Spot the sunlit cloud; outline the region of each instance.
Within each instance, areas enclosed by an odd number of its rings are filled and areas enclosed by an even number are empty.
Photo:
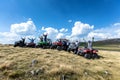
[[[19,23],[13,24],[11,24],[10,29],[10,31],[8,32],[0,32],[0,43],[7,44],[14,43],[17,39],[18,41],[21,37],[25,37],[28,38],[30,36],[35,36],[36,28],[35,24],[33,23],[32,19],[28,18],[30,19],[26,22]]]
[[[73,20],[68,20],[69,23],[73,22],[71,21]]]

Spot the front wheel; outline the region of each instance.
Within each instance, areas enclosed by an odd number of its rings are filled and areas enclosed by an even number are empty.
[[[73,50],[75,51],[72,53],[77,54],[77,50]]]
[[[14,45],[15,48],[17,45]]]
[[[60,46],[59,46],[57,46],[57,50],[59,50],[60,52],[61,48]]]
[[[95,52],[92,56],[93,59],[96,59],[94,58],[99,59],[100,58],[98,54],[96,53]]]
[[[45,46],[41,47],[44,49],[47,47]]]
[[[70,52],[70,48],[68,48],[67,51]]]
[[[51,44],[50,49],[55,49],[55,47],[56,46],[52,45]]]
[[[82,52],[78,52],[78,55],[83,56],[84,56],[84,53]]]
[[[85,54],[84,57],[88,59],[92,59],[91,58],[90,54]]]

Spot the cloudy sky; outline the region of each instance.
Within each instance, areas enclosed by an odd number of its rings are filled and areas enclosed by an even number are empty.
[[[45,32],[48,33],[48,37],[52,39],[53,40],[60,38],[77,39],[82,40],[83,38],[90,39],[92,38],[90,37],[95,37],[96,40],[99,40],[109,38],[120,38],[120,0],[0,0],[0,43],[13,43],[17,40],[18,40],[22,37],[36,37],[36,39]]]

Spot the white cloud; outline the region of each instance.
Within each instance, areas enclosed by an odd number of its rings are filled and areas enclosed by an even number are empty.
[[[36,26],[34,24],[32,20],[29,20],[26,22],[15,24],[13,24],[12,23],[11,28],[10,32],[22,35],[30,35],[34,34],[36,30]]]
[[[56,39],[64,38],[64,34],[62,33],[58,33],[56,37]]]
[[[83,23],[79,21],[75,22],[75,23],[72,29],[72,33],[71,36],[74,37],[82,35],[87,33],[91,31],[92,29],[93,31],[94,26],[92,25],[91,27],[89,24]]]
[[[59,30],[52,27],[46,27],[48,28],[42,27],[42,29],[40,30],[42,30],[47,33],[48,33],[48,37],[52,39],[54,41],[57,39],[66,37],[65,33],[69,30],[64,28],[63,28]]]
[[[112,25],[114,26],[120,26],[120,23],[116,23],[114,24]]]
[[[12,43],[16,40],[19,39],[19,35],[15,34],[16,33],[6,32],[0,32],[0,43],[7,44]]]
[[[0,32],[0,43],[6,44],[10,44],[13,43],[18,40],[22,37],[27,37],[33,35],[35,35],[36,27],[31,19],[30,19],[26,22],[19,23],[15,24],[12,24],[10,27],[10,31],[8,32]]]
[[[107,27],[105,27],[100,29],[96,29],[96,30],[90,32],[87,37],[90,38],[91,37],[95,37],[97,39],[102,39],[115,38],[120,38],[120,23],[116,23],[111,26]]]
[[[94,38],[99,39],[105,39],[111,36],[109,33],[101,33],[103,32],[99,33],[95,32],[91,32],[88,34],[88,38],[96,37]]]
[[[98,28],[100,29],[94,29],[94,26],[89,24],[80,22],[81,21],[77,21],[74,23],[74,27],[73,25],[72,30],[70,34],[70,31],[68,33],[68,29],[65,28],[58,29],[51,27],[42,27],[40,31],[38,32],[40,33],[44,33],[44,32],[48,34],[48,37],[54,41],[55,40],[61,38],[65,38],[73,40],[77,40],[75,39],[80,40],[80,39],[82,40],[84,38],[91,39],[91,37],[95,37],[96,40],[99,40],[109,38],[120,38],[120,23],[116,23],[108,27]],[[22,37],[27,37],[25,38],[31,37],[35,37],[36,35],[36,27],[32,20],[33,19],[30,19],[26,22],[19,23],[15,24],[12,24],[10,27],[10,31],[8,32],[0,32],[0,43],[13,43],[18,40]],[[37,40],[39,39],[37,38],[36,38]],[[28,39],[27,42],[29,42]],[[70,28],[69,31],[70,30],[71,30]],[[37,37],[39,37],[38,35]]]
[[[42,30],[49,35],[47,36],[53,40],[55,40],[57,35],[59,31],[59,30],[56,29],[52,27],[46,27],[48,28],[42,27],[42,29],[40,30]]]
[[[71,21],[73,20],[68,20],[69,23],[73,22]]]
[[[96,40],[106,39],[111,38],[120,38],[120,23],[116,23],[108,27],[98,28],[100,29],[94,29],[94,28],[93,24],[91,27],[89,24],[83,23],[79,21],[75,22],[75,23],[73,27],[72,26],[72,31],[71,36],[66,36],[70,39],[79,39],[86,38],[87,40],[91,40],[92,37],[95,37]]]
[[[58,30],[54,28],[50,27],[47,28],[43,27],[42,27],[41,31],[42,30],[49,34],[49,35],[53,34],[57,34],[58,32]]]
[[[62,28],[58,31],[63,32],[67,32],[68,30],[69,29]]]
[[[52,39],[53,40],[60,38],[65,38],[73,40],[77,40],[75,39],[79,40],[83,40],[81,39],[86,38],[87,40],[91,40],[92,37],[95,37],[96,40],[104,39],[109,38],[119,38],[120,36],[120,23],[116,23],[109,27],[106,27],[94,30],[94,26],[92,25],[88,25],[90,24],[83,23],[79,21],[77,21],[76,23],[75,21],[73,28],[72,26],[72,31],[71,35],[70,32],[68,36],[67,32],[68,34],[68,30],[64,28],[63,28],[59,30],[55,28],[51,27],[46,27],[48,28],[42,27],[42,30],[48,33],[48,37]]]

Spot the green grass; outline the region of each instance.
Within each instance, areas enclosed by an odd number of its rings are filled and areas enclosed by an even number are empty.
[[[104,46],[95,46],[93,47],[99,50],[103,50],[114,51],[120,51],[120,47],[116,47]]]
[[[120,44],[109,44],[105,45],[101,44],[103,45],[94,44],[93,47],[99,49],[99,50],[103,50],[116,51],[120,51]]]

